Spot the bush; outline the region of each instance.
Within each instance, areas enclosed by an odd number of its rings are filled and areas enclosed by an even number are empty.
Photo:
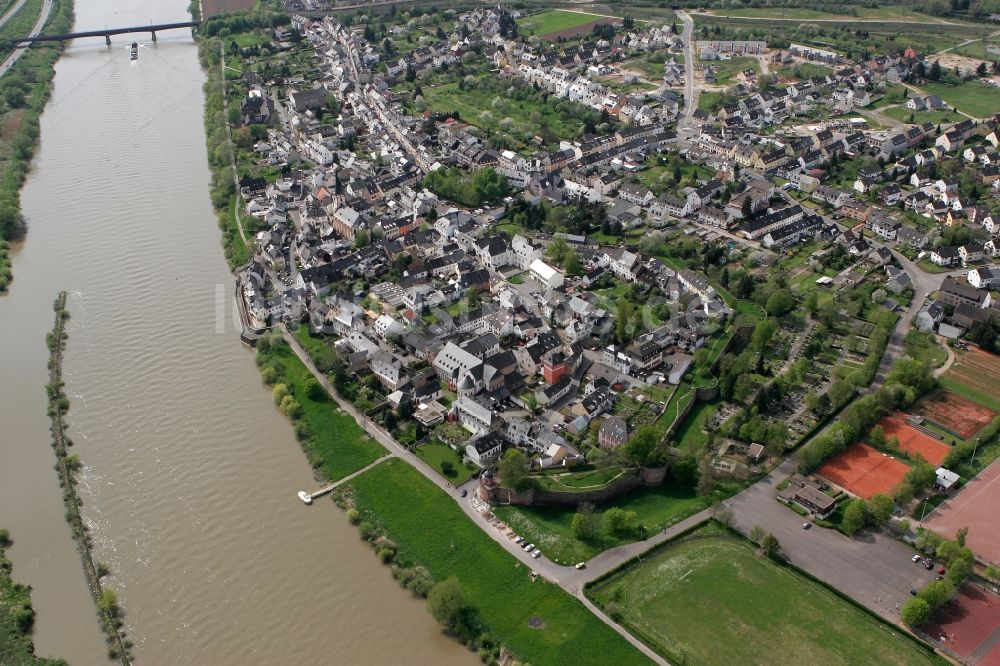
[[[357,509],[351,508],[346,513],[348,519],[351,524],[355,525],[359,525],[361,521],[361,514]]]
[[[901,615],[904,622],[911,627],[917,627],[925,623],[930,619],[932,608],[925,600],[918,597],[914,597],[906,601],[901,608]]]

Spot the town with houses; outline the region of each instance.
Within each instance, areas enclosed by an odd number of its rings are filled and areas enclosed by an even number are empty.
[[[285,1],[292,24],[264,31],[275,51],[302,54],[281,71],[259,65],[260,49],[223,42],[242,73],[228,78],[230,119],[238,150],[239,222],[253,253],[237,271],[236,293],[247,345],[274,331],[318,341],[334,354],[329,376],[360,411],[408,450],[443,446],[463,469],[475,502],[518,541],[507,544],[544,575],[595,553],[565,535],[547,552],[536,507],[627,502],[639,486],[687,483],[700,504],[767,549],[758,531],[777,536],[791,561],[884,620],[908,628],[951,659],[983,665],[946,640],[925,584],[979,590],[1000,563],[1000,550],[961,494],[985,477],[975,451],[997,437],[995,355],[1000,324],[1000,114],[969,113],[920,87],[942,74],[926,43],[862,56],[823,46],[713,34],[681,10],[665,19],[597,18],[548,36],[533,30],[550,12],[487,4],[468,10],[336,16],[315,2]],[[996,72],[957,69],[951,75],[992,94]],[[857,512],[865,526],[894,535],[852,551]],[[947,557],[925,547],[933,531],[935,543],[959,543]],[[884,583],[887,568],[911,567],[913,576]],[[846,558],[836,572],[812,548]],[[638,532],[615,540],[624,544],[649,536]],[[893,507],[876,522],[882,497]],[[667,534],[670,523],[640,526]],[[927,616],[911,610],[927,597]]]

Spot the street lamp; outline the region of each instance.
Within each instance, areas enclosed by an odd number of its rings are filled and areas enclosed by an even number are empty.
[[[970,460],[970,466],[974,464],[975,457],[979,442],[980,442],[980,437],[977,437],[976,440],[974,447],[974,450]]]

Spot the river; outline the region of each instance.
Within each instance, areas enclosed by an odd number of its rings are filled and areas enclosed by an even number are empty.
[[[130,63],[127,37],[119,35],[108,49],[101,38],[73,42],[57,65],[53,94],[41,121],[41,144],[22,196],[29,234],[13,253],[15,279],[9,295],[0,298],[0,525],[9,528],[16,543],[10,550],[16,580],[31,584],[37,615],[35,641],[39,655],[64,657],[74,664],[107,664],[103,639],[63,513],[45,412],[46,350],[43,337],[52,324],[51,304],[60,288],[69,291],[69,339],[64,376],[72,403],[69,433],[83,462],[80,486],[84,517],[93,532],[97,559],[111,564],[110,584],[119,594],[137,662],[150,664],[401,663],[472,664],[475,657],[443,634],[422,604],[397,585],[340,511],[328,499],[306,508],[294,495],[315,483],[286,419],[277,412],[232,322],[232,279],[226,267],[209,198],[202,114],[204,78],[188,31],[160,32],[158,44],[141,34],[139,60]],[[186,0],[117,2],[77,0],[76,30],[186,20]]]

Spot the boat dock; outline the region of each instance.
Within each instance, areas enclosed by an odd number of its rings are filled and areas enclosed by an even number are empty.
[[[346,477],[335,482],[329,483],[311,492],[301,491],[297,493],[298,498],[306,505],[310,505],[313,500],[328,494],[339,486],[352,480],[356,477],[388,459],[395,456],[391,453],[378,459],[361,469]]]

